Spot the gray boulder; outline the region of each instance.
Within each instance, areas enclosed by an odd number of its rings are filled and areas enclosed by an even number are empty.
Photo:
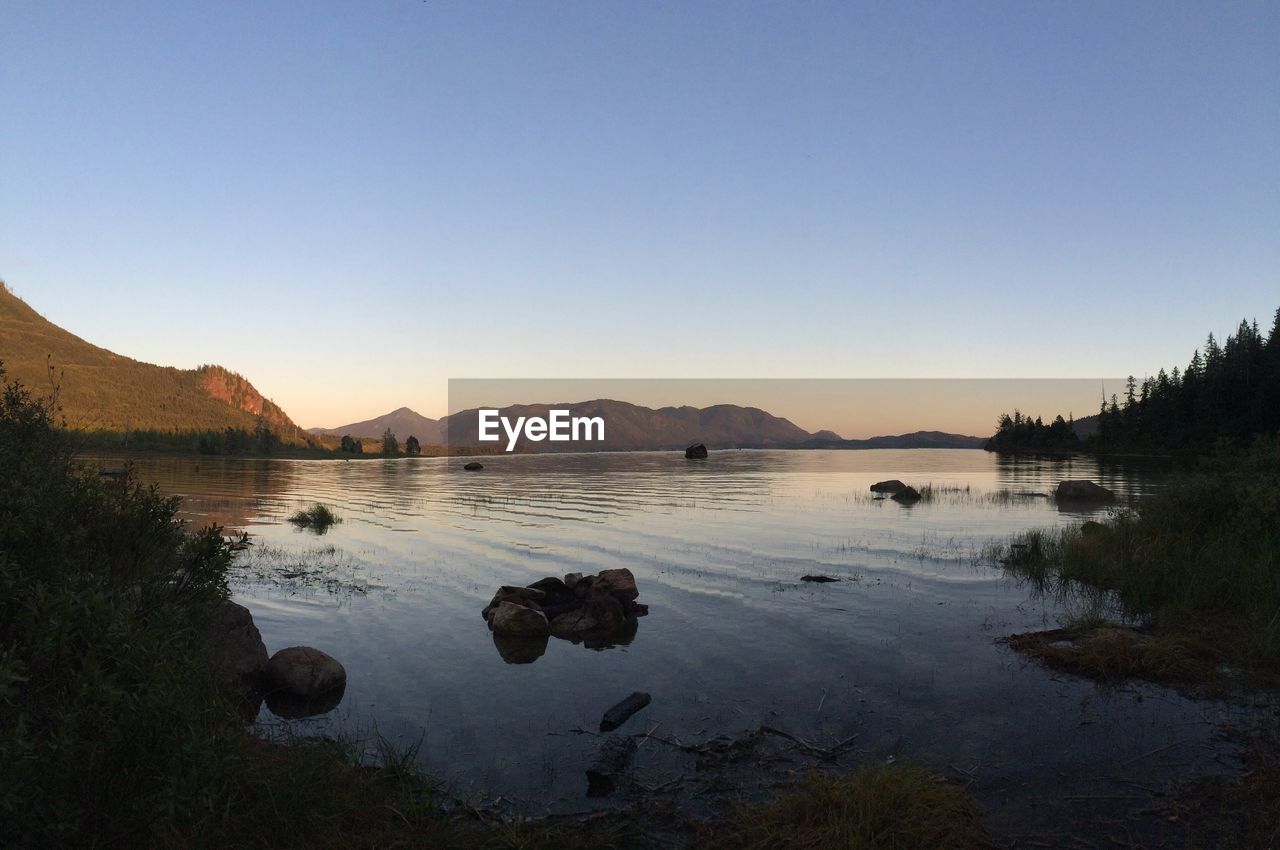
[[[280,650],[271,657],[266,666],[266,677],[272,686],[294,696],[310,699],[345,685],[347,676],[344,668],[336,659],[313,647],[296,646]]]

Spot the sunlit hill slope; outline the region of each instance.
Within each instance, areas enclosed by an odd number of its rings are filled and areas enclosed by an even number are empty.
[[[190,370],[159,366],[130,359],[93,345],[46,320],[0,282],[0,359],[9,378],[16,378],[38,395],[49,395],[56,389],[61,411],[69,427],[92,431],[200,431],[233,428],[252,431],[262,420],[286,442],[301,442],[304,434],[277,405],[262,396],[247,379],[222,367],[209,365]]]

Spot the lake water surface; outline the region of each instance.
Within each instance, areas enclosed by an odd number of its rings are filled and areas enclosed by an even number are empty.
[[[690,743],[771,726],[824,746],[857,736],[851,762],[909,757],[968,783],[1003,831],[1061,830],[1086,812],[1108,812],[1108,801],[1204,768],[1223,754],[1214,732],[1243,709],[1143,684],[1109,688],[1039,669],[996,642],[1002,635],[1056,626],[1065,611],[977,557],[985,545],[1031,527],[1078,523],[1091,514],[1060,511],[1046,495],[1062,478],[1091,478],[1129,497],[1160,486],[1159,468],[1103,467],[1088,458],[1007,461],[982,451],[724,451],[696,463],[671,452],[487,457],[482,473],[462,473],[460,460],[275,461],[192,458],[139,460],[139,476],[184,499],[186,517],[248,531],[256,543],[233,584],[236,597],[252,610],[270,651],[297,644],[314,645],[343,661],[350,679],[341,705],[321,717],[285,722],[262,708],[261,731],[376,733],[400,744],[420,743],[420,764],[465,798],[502,798],[527,813],[578,811],[602,803],[586,799],[584,772],[600,740],[574,730],[596,730],[603,711],[634,690],[652,693],[653,703],[622,728]],[[650,612],[626,644],[596,649],[553,638],[539,657],[506,660],[479,614],[497,586],[618,566],[631,569]],[[650,740],[637,753],[634,776],[652,789],[693,770],[685,754]],[[910,507],[872,498],[867,488],[885,477],[935,486],[935,499]],[[332,506],[344,521],[322,536],[292,528],[285,517],[317,501]],[[821,585],[798,581],[812,572],[842,579]]]

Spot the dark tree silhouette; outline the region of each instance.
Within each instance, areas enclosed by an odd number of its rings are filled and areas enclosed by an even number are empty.
[[[1185,371],[1163,369],[1139,383],[1132,375],[1127,379],[1123,402],[1114,395],[1101,403],[1096,431],[1078,447],[1097,452],[1154,452],[1207,450],[1220,441],[1240,441],[1256,434],[1276,434],[1280,429],[1280,308],[1265,339],[1256,321],[1242,321],[1221,345],[1211,332],[1202,349],[1195,350]],[[996,434],[988,441],[987,448],[994,451],[1055,451],[1074,448],[1074,428],[1066,441],[1050,438],[1055,425],[1045,429],[1016,413],[1000,417]]]

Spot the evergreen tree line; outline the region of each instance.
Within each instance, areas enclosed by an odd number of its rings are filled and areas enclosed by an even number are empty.
[[[1211,332],[1202,350],[1197,348],[1185,370],[1161,371],[1140,381],[1130,375],[1123,398],[1114,395],[1102,401],[1096,428],[1084,441],[1077,435],[1074,421],[1059,416],[1049,425],[1016,412],[1000,416],[996,434],[986,443],[987,451],[1069,451],[1079,449],[1102,452],[1133,451],[1192,451],[1210,448],[1218,441],[1238,441],[1251,435],[1280,433],[1280,308],[1269,334],[1264,338],[1256,322],[1241,321],[1236,331],[1220,344]]]

